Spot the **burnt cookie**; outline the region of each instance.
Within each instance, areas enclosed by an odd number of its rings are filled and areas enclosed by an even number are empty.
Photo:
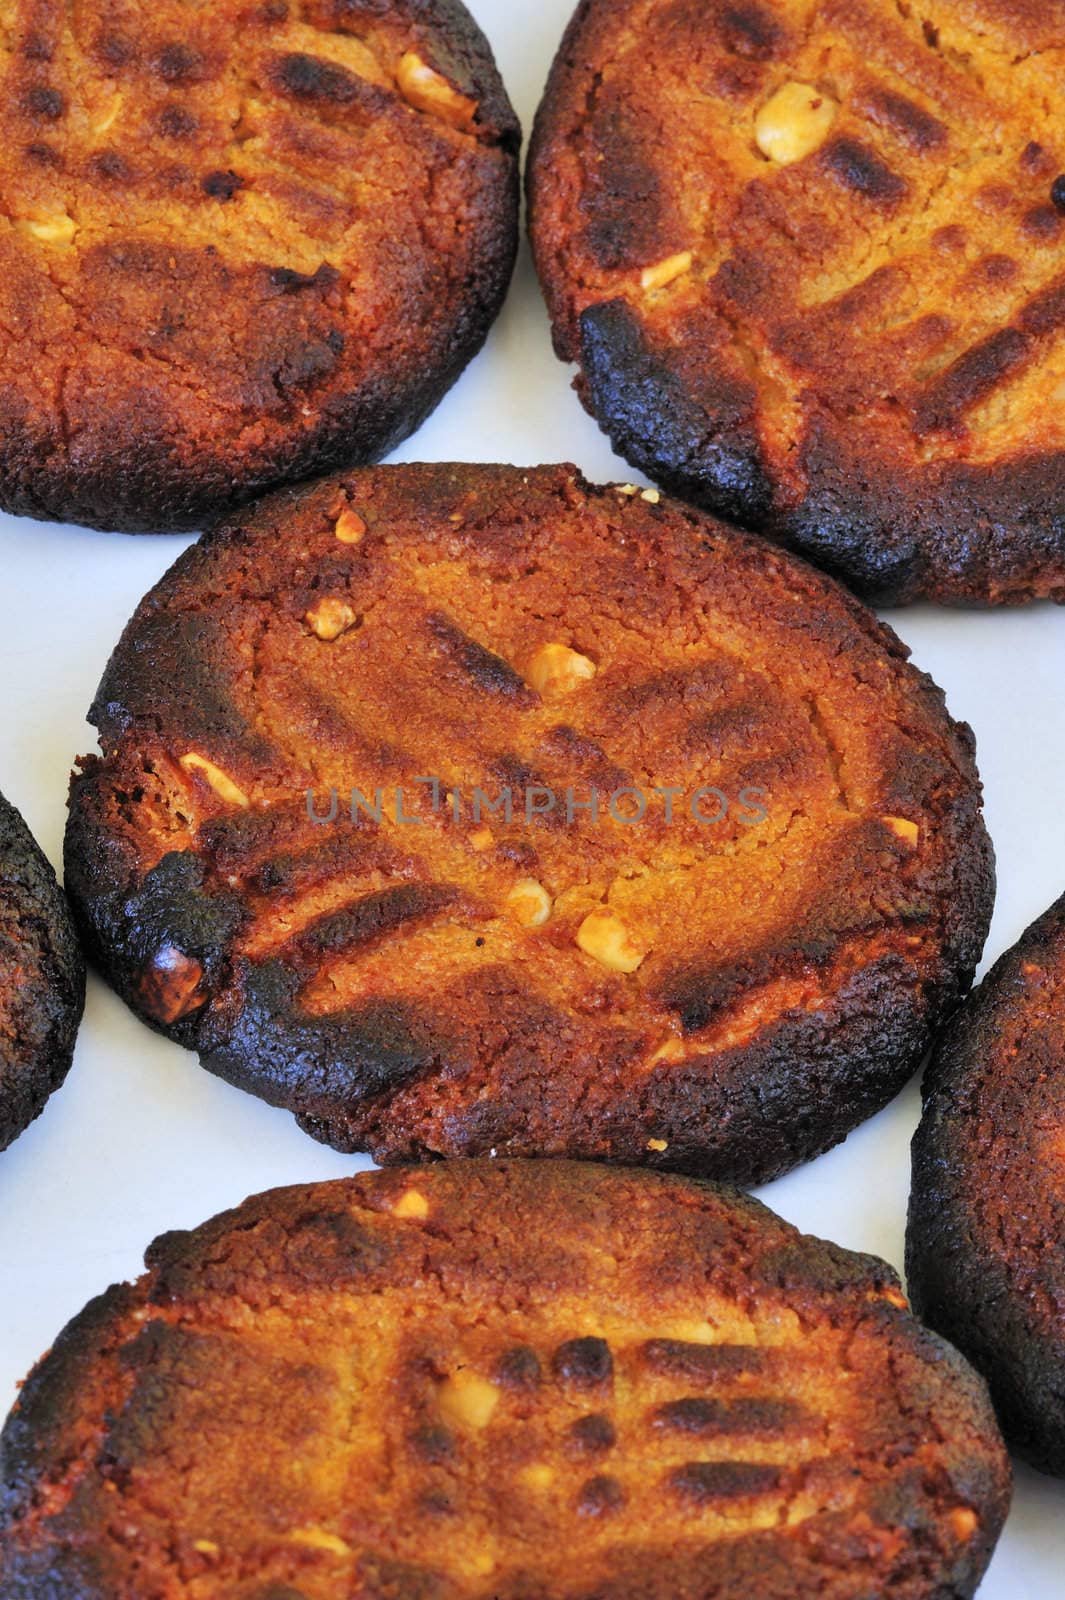
[[[673,491],[801,552],[875,603],[1003,604],[1065,597],[1065,426],[1058,355],[1065,305],[1060,268],[1065,232],[1065,140],[1055,63],[1065,12],[1060,2],[986,0],[923,9],[886,0],[739,0],[582,0],[557,57],[536,124],[529,173],[531,237],[561,359],[579,363],[578,393],[621,453]]]
[[[969,731],[954,724],[895,636],[833,582],[771,546],[645,491],[588,486],[574,469],[431,465],[382,468],[275,497],[189,550],[141,605],[112,658],[91,713],[103,749],[74,776],[66,850],[68,886],[93,956],[112,984],[140,1014],[230,1081],[292,1110],[316,1138],[387,1161],[491,1152],[644,1161],[744,1183],[766,1179],[828,1148],[895,1094],[917,1067],[936,1023],[967,989],[986,934],[994,882]]]
[[[955,1343],[987,1378],[1006,1437],[1020,1454],[1046,1472],[1065,1476],[1065,1326],[1061,1315],[1065,1296],[1065,896],[1003,956],[942,1035],[926,1079],[924,1116],[914,1142],[907,1262],[914,1301],[924,1319]]]
[[[6,1149],[42,1111],[49,1096],[61,1085],[69,1070],[84,1003],[85,971],[68,906],[51,867],[17,810],[0,795],[0,1151]]]
[[[150,1248],[145,1277],[109,1290],[73,1321],[29,1379],[0,1439],[0,1595],[110,1600],[224,1595],[235,1600],[602,1600],[868,1600],[966,1600],[976,1590],[1009,1508],[1010,1468],[982,1382],[958,1354],[911,1317],[891,1267],[800,1234],[752,1199],[688,1179],[562,1162],[456,1162],[276,1191]]]
[[[517,242],[520,132],[486,41],[460,0],[220,0],[191,7],[180,0],[11,0],[0,23],[0,145],[4,222],[0,238],[0,506],[11,512],[139,533],[200,527],[272,486],[381,457],[421,424],[481,346],[507,292]]]

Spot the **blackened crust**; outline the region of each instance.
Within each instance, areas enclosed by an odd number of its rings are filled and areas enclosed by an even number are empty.
[[[691,0],[582,0],[559,49],[535,124],[528,169],[530,236],[560,358],[580,366],[575,388],[620,453],[671,491],[801,553],[880,606],[929,599],[949,604],[993,605],[1065,599],[1065,431],[1045,426],[1058,407],[1054,353],[1065,313],[1058,254],[1065,221],[1050,202],[1057,160],[1031,112],[1044,99],[1035,54],[1019,53],[1014,28],[1047,47],[1058,24],[1045,7],[1004,8],[987,0],[925,32],[918,13],[881,0],[811,12],[792,0],[700,5]],[[811,89],[837,106],[831,129],[804,158],[777,164],[757,144],[759,113],[788,84]],[[997,128],[1001,158],[968,159],[980,125]]]
[[[915,1303],[924,1318],[967,1355],[987,1379],[1005,1434],[1017,1451],[1042,1470],[1065,1477],[1065,1340],[1060,1311],[1065,1289],[1065,1029],[1065,897],[1033,925],[992,970],[942,1035],[926,1079],[924,1115],[913,1146],[913,1180],[907,1246],[908,1273]]]
[[[375,1600],[473,1600],[486,1594],[483,1555],[492,1548],[491,1592],[508,1600],[751,1600],[969,1600],[986,1568],[1010,1504],[1010,1472],[983,1384],[959,1356],[911,1317],[890,1266],[798,1233],[752,1199],[691,1180],[567,1163],[471,1162],[379,1173],[263,1194],[195,1229],[156,1240],[140,1281],[110,1289],[73,1321],[29,1378],[0,1438],[0,1595],[5,1600],[123,1600],[215,1592],[257,1600],[359,1593]]]
[[[316,1139],[387,1162],[497,1152],[643,1163],[751,1185],[825,1151],[900,1090],[973,977],[990,916],[995,881],[969,730],[950,721],[937,688],[907,664],[901,643],[844,590],[795,559],[675,504],[589,485],[574,470],[434,465],[384,469],[278,496],[188,551],[139,608],[111,661],[92,710],[104,755],[87,758],[73,779],[66,847],[67,878],[90,956],[131,1007],[229,1081],[291,1111]],[[352,777],[365,795],[414,784],[455,761],[495,794],[503,779],[583,787],[604,771],[607,792],[642,770],[678,782],[713,772],[736,795],[756,780],[772,795],[766,836],[729,821],[727,874],[708,831],[656,817],[627,843],[589,820],[494,818],[488,828],[386,830],[346,815]],[[628,872],[630,916],[645,921],[650,952],[635,979],[582,952],[579,928]],[[584,640],[603,666],[587,690],[556,698],[531,688],[531,657],[556,638]],[[555,904],[544,924],[515,935],[509,893],[524,879],[549,882]],[[317,640],[308,621],[324,596],[343,607],[348,628],[335,640]],[[312,824],[304,801],[315,772],[315,805],[336,784],[338,826]],[[221,771],[221,794],[180,765],[189,754]],[[352,514],[365,531],[345,544],[334,529]]]
[[[854,451],[853,436],[840,437],[818,419],[812,420],[802,454],[810,485],[806,499],[793,509],[776,507],[771,473],[757,438],[756,401],[749,385],[701,351],[697,374],[691,356],[657,343],[623,301],[593,305],[580,317],[580,394],[619,454],[674,493],[711,512],[754,529],[802,555],[846,584],[872,606],[896,607],[927,599],[953,605],[1025,603],[1037,597],[1065,604],[1065,455],[1038,456],[997,468],[955,465],[928,472],[921,485]]]
[[[0,795],[0,1152],[8,1146],[41,1112],[49,1096],[61,1085],[69,1069],[84,1002],[85,970],[67,903],[50,865],[17,811]]]
[[[0,399],[0,503],[7,511],[133,533],[199,528],[273,487],[342,466],[378,460],[419,426],[481,347],[506,295],[517,248],[520,131],[484,36],[460,0],[352,4],[345,0],[311,0],[298,22],[285,3],[205,7],[192,21],[182,5],[140,6],[143,38],[116,26],[105,5],[89,4],[74,17],[21,0],[10,28],[41,40],[40,54],[12,67],[10,101],[0,107],[13,210],[25,223],[10,229],[0,251],[0,344],[8,379]],[[459,110],[409,100],[402,75],[408,57],[432,67]],[[88,145],[68,112],[74,93],[116,117]],[[82,63],[79,84],[65,85],[59,63],[71,54]],[[44,116],[42,94],[58,95],[56,115]],[[226,80],[225,118],[217,117],[221,80]],[[36,93],[20,99],[14,89],[24,78]]]

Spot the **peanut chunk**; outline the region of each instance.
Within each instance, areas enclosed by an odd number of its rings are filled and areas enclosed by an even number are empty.
[[[36,239],[44,243],[66,245],[72,242],[77,231],[77,225],[72,217],[64,212],[44,219],[29,219],[22,224],[24,230]]]
[[[653,1052],[649,1058],[649,1063],[653,1064],[662,1061],[675,1062],[685,1060],[686,1052],[683,1042],[678,1038],[670,1036],[661,1043]]]
[[[818,148],[826,139],[839,109],[837,102],[810,85],[797,82],[789,82],[781,87],[761,108],[755,121],[755,139],[761,153],[778,164],[790,164],[801,160]]]
[[[472,1373],[462,1371],[447,1379],[438,1390],[439,1408],[445,1420],[454,1424],[479,1430],[487,1427],[499,1402],[499,1392],[492,1384]]]
[[[887,816],[882,819],[886,826],[901,840],[912,848],[916,848],[919,842],[920,830],[918,824],[904,818]]]
[[[158,949],[137,987],[145,1007],[156,1021],[171,1024],[203,1005],[207,997],[199,991],[204,974],[201,963],[183,952],[170,942]]]
[[[94,136],[99,136],[109,131],[117,119],[124,103],[124,96],[120,93],[116,93],[112,99],[109,105],[92,125],[92,132]]]
[[[357,619],[356,613],[348,603],[333,597],[326,597],[314,608],[306,613],[305,621],[318,638],[327,642],[334,641],[353,626]]]
[[[971,1539],[979,1524],[979,1520],[976,1514],[970,1507],[957,1507],[949,1515],[949,1519],[952,1530],[957,1538],[962,1542],[966,1542]]]
[[[507,897],[507,909],[511,916],[523,926],[533,928],[541,926],[549,920],[553,902],[541,883],[530,878],[518,880]]]
[[[470,834],[468,841],[472,849],[478,853],[485,853],[493,847],[494,841],[494,836],[491,829],[485,826]]]
[[[425,1195],[413,1188],[404,1192],[392,1207],[392,1215],[397,1218],[404,1219],[425,1219],[429,1214],[429,1205]]]
[[[291,1531],[288,1536],[289,1542],[341,1556],[348,1556],[352,1554],[351,1547],[342,1539],[319,1528],[304,1528]]]
[[[189,772],[199,772],[205,780],[220,798],[228,804],[247,808],[249,804],[248,798],[242,789],[221,769],[206,758],[193,751],[180,758],[180,767]]]
[[[585,918],[577,932],[576,941],[581,950],[607,968],[621,973],[632,974],[639,968],[648,953],[648,948],[637,943],[619,918],[604,907],[592,912]]]
[[[472,126],[479,104],[455,88],[446,77],[432,68],[416,52],[408,51],[402,56],[397,69],[397,84],[402,95],[414,108],[434,115],[456,127],[467,129]]]
[[[358,544],[365,535],[367,526],[363,518],[351,509],[347,509],[340,514],[335,523],[335,535],[340,542],[347,544]]]
[[[494,1557],[486,1551],[476,1551],[467,1557],[463,1563],[465,1569],[472,1577],[488,1577],[496,1570],[497,1563]]]
[[[656,1138],[652,1138],[647,1141],[647,1149],[652,1152],[659,1153],[665,1152],[668,1148],[668,1141]]]
[[[552,643],[540,648],[530,664],[527,681],[534,690],[541,694],[564,694],[572,692],[582,683],[595,678],[597,667],[589,658],[562,644]]]
[[[644,268],[641,274],[641,287],[646,291],[655,291],[666,287],[690,271],[693,261],[692,251],[683,251],[670,256],[654,265]]]

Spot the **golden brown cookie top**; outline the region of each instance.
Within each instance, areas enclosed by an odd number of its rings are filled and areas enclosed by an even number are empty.
[[[560,1163],[459,1163],[275,1192],[150,1249],[148,1275],[92,1304],[29,1382],[3,1437],[8,1497],[0,1581],[77,1584],[85,1600],[143,1595],[329,1600],[349,1593],[391,1599],[600,1595],[858,1597],[878,1585],[901,1600],[931,1599],[949,1574],[956,1594],[970,1595],[994,1545],[1008,1499],[1008,1468],[981,1385],[956,1356],[912,1320],[890,1267],[804,1237],[749,1199],[682,1180]]]
[[[221,0],[213,5],[145,4],[140,0],[14,0],[0,18],[0,352],[5,372],[0,497],[9,509],[137,527],[190,525],[273,483],[345,460],[373,458],[422,418],[483,338],[509,275],[515,239],[517,126],[484,39],[461,4],[349,3],[345,0]]]
[[[1003,600],[1065,594],[1065,554],[1059,524],[1064,483],[1061,247],[1065,232],[1065,128],[1058,92],[1065,10],[1058,2],[896,5],[893,0],[630,0],[581,6],[557,60],[540,117],[532,165],[533,238],[562,357],[582,361],[584,394],[617,443],[663,481],[796,545],[877,599]]]
[[[74,783],[67,876],[105,967],[135,1007],[227,1073],[283,1100],[335,1143],[369,1138],[378,1151],[541,1150],[701,1164],[749,1094],[763,1142],[735,1135],[736,1174],[791,1164],[871,1104],[853,1080],[830,1096],[833,1073],[906,1075],[933,1012],[966,982],[984,931],[990,876],[969,741],[894,637],[831,581],[758,541],[630,485],[596,490],[571,468],[431,466],[378,469],[277,498],[188,553],[141,605],[112,660],[93,709],[103,752]],[[819,1133],[788,1126],[797,1080],[827,1050]],[[737,1096],[725,1121],[699,1102],[708,1082]],[[782,1082],[769,1116],[753,1106],[775,1074]]]

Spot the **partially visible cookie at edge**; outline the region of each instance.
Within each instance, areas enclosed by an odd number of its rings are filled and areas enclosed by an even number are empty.
[[[0,795],[0,1151],[8,1147],[42,1111],[49,1096],[63,1083],[70,1066],[84,1002],[85,972],[69,909],[51,866],[16,809]]]
[[[579,393],[619,451],[667,488],[791,547],[842,578],[871,603],[1006,604],[1065,597],[1065,414],[1061,405],[1062,247],[1065,242],[1065,138],[1056,57],[1065,24],[1063,0],[983,0],[921,9],[886,0],[814,5],[802,0],[582,0],[559,50],[537,119],[529,165],[530,232],[561,358],[580,364]]]
[[[926,1080],[924,1115],[913,1144],[913,1180],[907,1253],[911,1290],[922,1317],[964,1351],[988,1381],[1005,1434],[1017,1451],[1042,1470],[1065,1477],[1065,1325],[1061,1311],[1065,1303],[1065,896],[1004,955],[958,1013],[938,1043]]]
[[[290,1110],[317,1139],[390,1161],[495,1152],[654,1164],[747,1184],[765,1180],[829,1148],[899,1092],[972,978],[990,918],[994,877],[971,738],[895,637],[836,583],[772,546],[635,486],[593,487],[575,469],[433,464],[371,469],[273,497],[191,548],[142,602],[112,657],[91,713],[101,744],[73,780],[66,850],[68,887],[93,960],[135,1011],[228,1080]]]
[[[912,1318],[891,1267],[801,1234],[750,1198],[685,1179],[559,1162],[455,1162],[276,1191],[150,1247],[145,1277],[110,1289],[73,1321],[27,1382],[0,1438],[0,1595],[9,1600],[60,1594],[86,1600],[199,1599],[242,1600],[636,1600],[969,1600],[983,1575],[1009,1506],[1010,1470],[983,1384],[956,1352]]]
[[[199,528],[269,488],[336,468],[379,459],[421,424],[481,346],[506,294],[517,247],[520,131],[487,42],[461,0],[222,0],[192,7],[177,0],[86,0],[76,6],[13,0],[0,23],[0,166],[4,221],[0,237],[0,506],[13,513],[135,532]]]

